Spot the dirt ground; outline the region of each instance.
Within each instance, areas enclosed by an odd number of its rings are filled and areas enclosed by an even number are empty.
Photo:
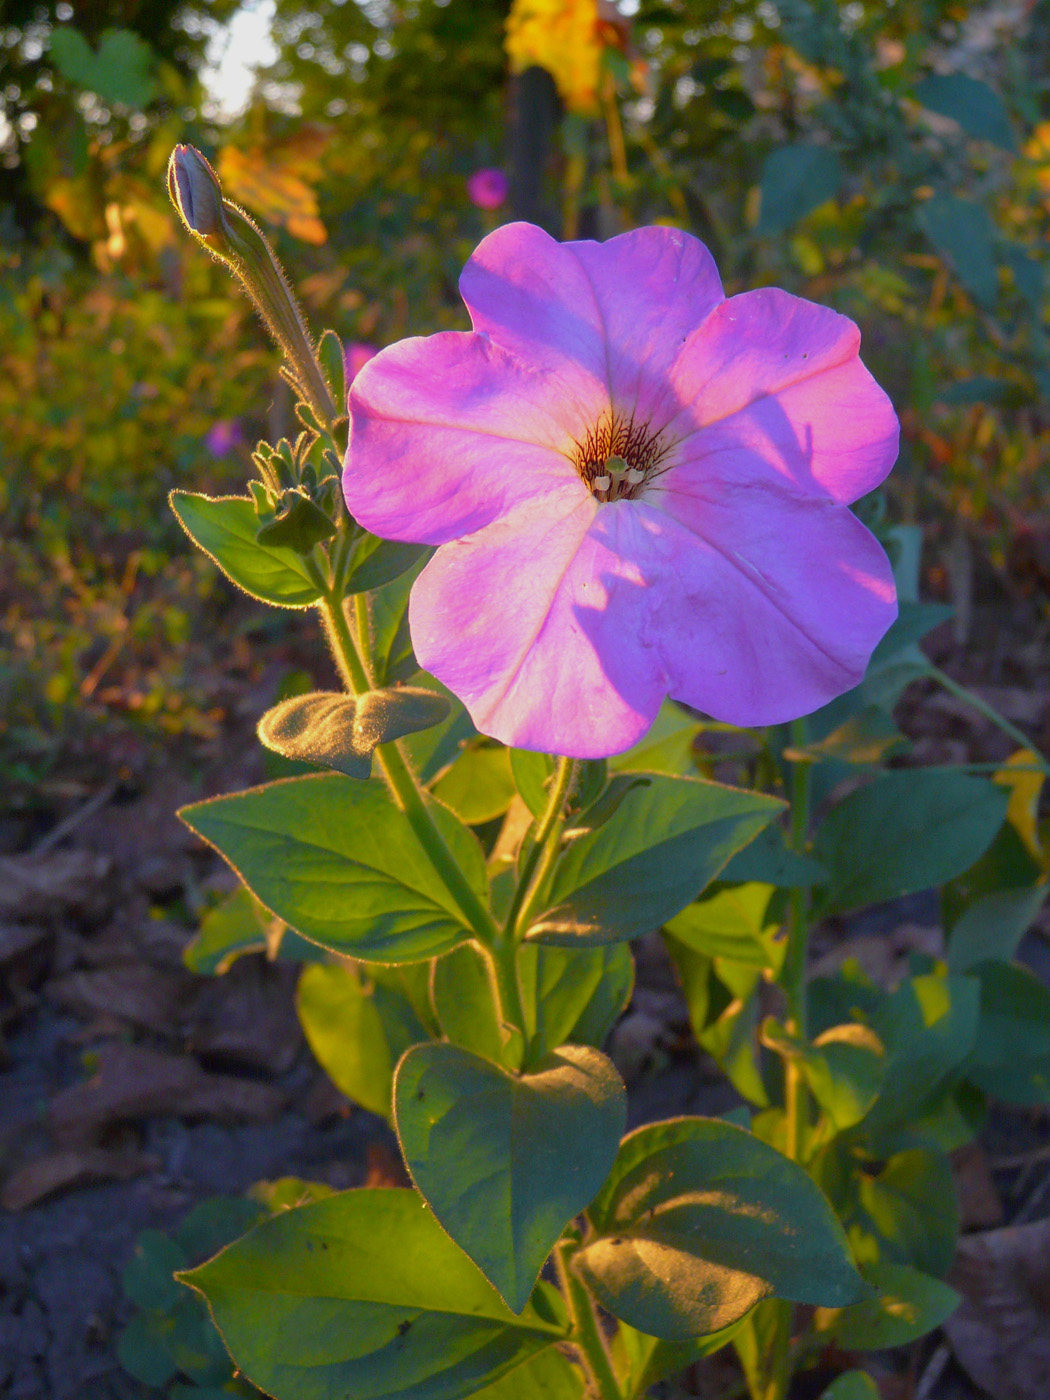
[[[197,763],[153,763],[129,780],[97,786],[26,822],[0,824],[0,1393],[14,1400],[111,1400],[155,1394],[121,1370],[113,1343],[128,1314],[119,1281],[140,1231],[172,1229],[195,1203],[218,1193],[240,1193],[256,1181],[292,1175],[345,1187],[396,1174],[396,1145],[385,1123],[341,1099],[314,1063],[293,1015],[294,967],[247,956],[219,979],[193,977],[180,961],[201,903],[231,880],[223,865],[175,820],[174,808],[207,792],[231,791],[264,777],[251,722],[273,699],[278,668],[263,669],[239,698],[219,744]],[[908,1352],[878,1359],[883,1400],[1039,1400],[1050,1388],[1050,1114],[995,1110],[978,1146],[956,1161],[966,1230],[958,1268],[968,1300],[956,1323]],[[685,1006],[658,941],[639,945],[637,990],[609,1048],[629,1084],[632,1124],[683,1112],[720,1113],[734,1104],[734,1094],[691,1040]],[[945,626],[930,642],[934,659],[979,691],[1050,752],[1050,650],[1038,606],[1004,608],[1001,598],[992,608],[974,607],[969,635],[961,639]],[[859,950],[890,977],[912,950],[937,951],[937,901],[919,897],[820,927],[813,942],[817,962]],[[908,692],[897,717],[913,743],[911,761],[927,764],[1004,758],[1014,747],[977,714],[924,682]],[[1028,934],[1020,955],[1050,985],[1050,923]],[[720,1372],[710,1366],[667,1394],[716,1396]],[[820,1393],[816,1377],[803,1377],[797,1400]]]

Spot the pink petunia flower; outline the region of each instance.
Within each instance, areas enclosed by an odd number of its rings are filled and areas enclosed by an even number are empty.
[[[344,361],[347,384],[351,384],[361,368],[379,352],[373,344],[359,342],[351,342],[344,347]]]
[[[859,330],[846,316],[778,290],[762,289],[725,299],[713,260],[701,242],[670,227],[645,228],[599,243],[557,243],[535,226],[506,224],[479,244],[459,282],[475,330],[405,340],[383,351],[360,373],[350,396],[352,433],[343,480],[352,515],[379,536],[440,546],[412,588],[409,618],[416,658],[464,701],[479,730],[512,745],[589,758],[623,751],[643,735],[667,693],[721,721],[747,726],[780,722],[810,712],[859,683],[874,647],[896,617],[895,587],[887,554],[847,506],[882,482],[898,454],[898,424],[890,402],[858,358]]]
[[[217,420],[205,436],[205,444],[213,457],[220,458],[228,455],[244,442],[244,434],[239,420]]]
[[[508,198],[508,180],[503,171],[497,168],[483,168],[474,172],[467,180],[467,191],[470,201],[478,208],[489,211],[499,208]]]

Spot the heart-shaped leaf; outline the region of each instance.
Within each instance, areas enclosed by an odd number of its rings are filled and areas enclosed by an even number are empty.
[[[845,1234],[824,1197],[803,1169],[748,1132],[718,1119],[685,1118],[646,1126],[626,1137],[608,1181],[587,1213],[601,1236],[576,1254],[573,1264],[606,1309],[642,1332],[671,1340],[683,1340],[728,1326],[769,1294],[792,1301],[841,1306],[861,1300],[867,1289],[853,1263]]]
[[[310,1205],[281,1212],[181,1279],[203,1293],[235,1363],[253,1383],[277,1400],[331,1400],[345,1395],[380,1400],[453,1400],[471,1396],[566,1333],[555,1319],[556,1299],[544,1295],[544,1314],[530,1306],[516,1318],[462,1251],[446,1235],[415,1191],[392,1188],[349,1190]]]
[[[395,1076],[395,1120],[401,1144],[412,1177],[443,1227],[476,1263],[517,1313],[525,1306],[546,1259],[568,1221],[587,1206],[603,1183],[615,1156],[626,1119],[625,1086],[608,1058],[590,1047],[564,1046],[530,1074],[514,1075],[452,1044],[434,1043],[412,1047],[401,1060]]]

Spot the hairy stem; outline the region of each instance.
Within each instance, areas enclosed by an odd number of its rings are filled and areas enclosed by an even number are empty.
[[[483,943],[492,944],[498,931],[490,913],[472,890],[426,806],[421,788],[398,743],[393,742],[377,747],[375,755],[390,790],[427,854],[435,871],[455,900],[470,927]],[[359,695],[372,688],[368,669],[350,628],[341,598],[326,588],[320,607],[326,630],[338,668],[350,694]],[[366,636],[362,640],[365,647],[369,644]]]
[[[537,828],[533,845],[525,861],[505,925],[505,933],[514,939],[527,925],[527,918],[557,855],[563,810],[575,767],[574,760],[562,757],[558,761],[551,785],[547,805]]]
[[[623,1395],[612,1365],[605,1339],[600,1329],[592,1300],[587,1290],[572,1270],[570,1260],[578,1245],[571,1239],[560,1242],[553,1254],[559,1282],[568,1307],[573,1330],[571,1339],[579,1352],[594,1400],[623,1400]]]

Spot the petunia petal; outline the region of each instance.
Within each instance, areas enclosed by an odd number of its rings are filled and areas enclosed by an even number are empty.
[[[615,410],[643,421],[666,419],[673,392],[666,377],[688,339],[725,297],[713,257],[701,241],[674,228],[652,226],[624,233],[604,243],[582,241],[567,244],[587,274],[604,333],[610,390]]]
[[[669,680],[669,694],[718,719],[742,726],[778,723],[819,708],[861,681],[873,649],[897,616],[894,581],[887,555],[869,531],[846,508],[827,501],[805,501],[778,490],[744,486],[718,500],[678,498],[675,518],[647,502],[631,502],[646,543],[632,543],[633,556],[650,583],[647,624]]]
[[[897,456],[898,426],[890,401],[858,358],[860,332],[851,320],[829,309],[775,289],[761,289],[726,300],[687,342],[670,374],[681,407],[665,431],[682,441],[679,458],[720,453],[733,444],[754,448],[806,494],[822,494],[843,502],[852,501],[881,483]]]
[[[675,466],[653,483],[654,491],[674,491],[676,482],[687,482],[686,489],[701,494],[717,494],[749,483],[790,490],[801,496],[824,497],[846,505],[882,483],[891,468],[899,451],[899,425],[889,400],[856,357],[768,396],[688,437],[675,451]]]
[[[502,225],[481,242],[465,266],[458,285],[476,331],[486,335],[520,361],[544,376],[556,388],[559,401],[570,402],[579,399],[590,405],[597,391],[603,411],[610,407],[604,330],[586,273],[569,245],[558,243],[538,227],[524,223]]]
[[[569,482],[579,494],[587,494],[568,456],[584,424],[592,423],[600,410],[594,403],[566,402],[545,376],[517,361],[484,336],[450,332],[400,342],[371,359],[356,376],[350,395],[351,431],[343,482],[348,509],[366,528],[386,538],[436,544],[476,531],[529,497],[537,503]]]
[[[513,746],[551,751],[574,757],[599,757],[631,747],[652,723],[667,688],[658,656],[639,642],[647,600],[643,580],[629,558],[612,553],[593,527],[602,507],[588,494],[582,501],[567,492],[541,512],[529,504],[472,537],[441,548],[414,584],[410,604],[411,635],[417,659],[464,701],[480,731]]]

